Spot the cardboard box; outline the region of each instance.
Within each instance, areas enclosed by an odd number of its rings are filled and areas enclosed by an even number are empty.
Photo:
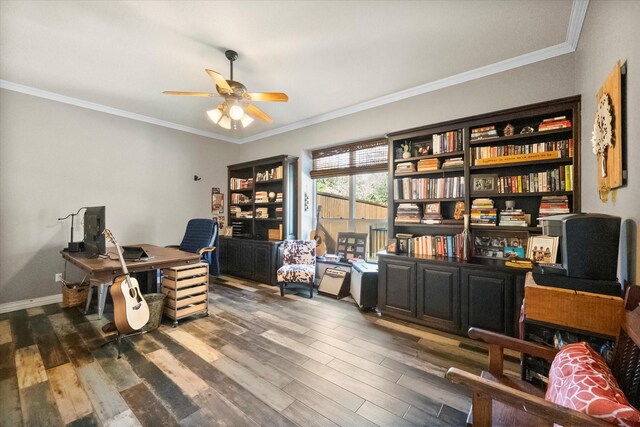
[[[527,319],[563,326],[613,337],[616,337],[619,331],[624,309],[623,299],[619,297],[537,285],[535,282],[530,271],[525,279],[525,315]]]

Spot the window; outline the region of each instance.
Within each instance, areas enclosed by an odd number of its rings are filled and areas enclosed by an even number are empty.
[[[320,150],[313,152],[314,168],[311,175],[315,180],[316,206],[320,208],[320,229],[325,233],[328,253],[335,253],[335,245],[338,232],[359,232],[368,234],[368,258],[375,258],[375,253],[382,249],[386,242],[387,231],[388,181],[388,146],[386,140],[373,140]]]

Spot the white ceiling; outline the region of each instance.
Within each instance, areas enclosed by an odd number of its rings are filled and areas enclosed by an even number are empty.
[[[0,1],[0,87],[20,91],[233,142],[245,142],[387,103],[467,80],[573,51],[587,7],[587,0],[513,0],[451,1],[36,1]],[[216,99],[162,95],[163,90],[215,92],[215,85],[203,70],[210,67],[229,79],[229,64],[223,53],[227,49],[235,49],[240,55],[234,66],[234,77],[252,91],[282,91],[289,95],[289,103],[258,103],[259,107],[274,118],[271,125],[255,122],[245,130],[226,131],[210,122],[204,112],[217,104]]]

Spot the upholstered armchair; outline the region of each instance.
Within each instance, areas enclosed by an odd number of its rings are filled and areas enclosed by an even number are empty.
[[[284,296],[284,289],[289,283],[298,284],[305,284],[309,286],[309,298],[313,297],[313,289],[315,274],[316,240],[286,240],[283,244],[283,266],[278,269],[277,274],[277,281],[280,287],[281,296]]]

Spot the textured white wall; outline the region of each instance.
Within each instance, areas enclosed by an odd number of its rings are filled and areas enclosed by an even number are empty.
[[[70,223],[56,220],[83,206],[106,205],[107,225],[121,243],[176,244],[180,242],[188,219],[195,217],[210,217],[210,195],[212,185],[226,192],[226,165],[237,162],[237,146],[153,125],[1,89],[0,101],[0,304],[61,293],[59,285],[54,283],[54,273],[63,271],[64,264],[59,253],[69,239]],[[82,224],[76,224],[76,240],[82,240]],[[192,179],[194,174],[201,175],[203,180],[196,182]]]
[[[640,216],[640,99],[640,32],[637,27],[640,20],[640,1],[590,1],[577,51],[574,55],[576,62],[576,85],[578,92],[582,94],[582,201],[583,211],[605,213],[623,217],[623,224],[621,236],[619,279],[632,284],[638,284],[638,273],[640,269],[640,262],[637,248],[638,244]],[[618,59],[628,63],[626,117],[626,155],[628,167],[628,184],[617,190],[615,203],[609,197],[609,202],[605,204],[600,201],[597,190],[596,173],[596,159],[592,152],[590,141],[596,109],[595,96]]]

